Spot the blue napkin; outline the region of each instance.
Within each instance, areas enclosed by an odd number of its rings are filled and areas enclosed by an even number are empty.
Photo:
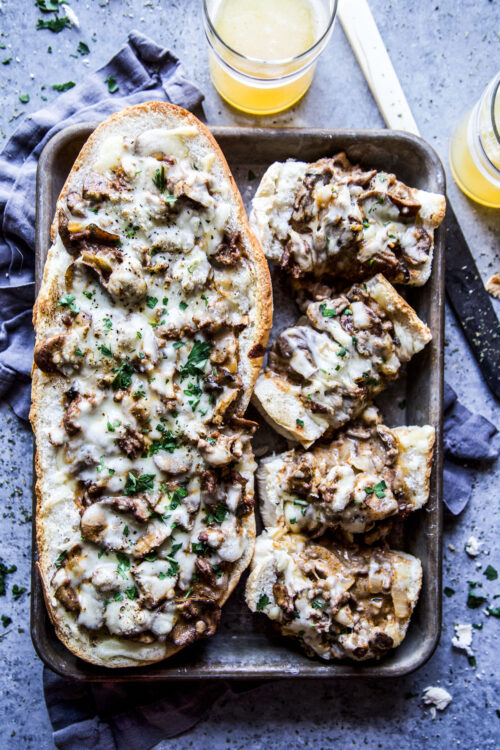
[[[172,54],[138,32],[131,32],[127,43],[108,64],[62,95],[53,104],[25,118],[8,142],[0,157],[0,397],[8,400],[17,415],[26,420],[30,402],[30,374],[34,339],[31,318],[34,290],[35,175],[38,158],[47,141],[61,129],[76,122],[100,120],[127,106],[150,100],[166,100],[190,109],[197,107],[204,98],[198,88],[187,79],[180,63]],[[216,701],[249,689],[244,683],[213,681],[193,684],[161,683],[82,684],[67,681],[44,668],[44,689],[55,745],[63,750],[147,750],[163,739],[176,736],[196,724]],[[484,418],[472,414],[459,403],[452,389],[447,386],[445,404],[445,503],[455,515],[463,510],[470,496],[472,481],[471,462],[492,461],[499,453],[497,429]],[[118,92],[111,96],[105,81],[111,75],[117,80]]]
[[[204,99],[201,91],[187,79],[184,69],[177,58],[142,34],[134,31],[129,34],[128,42],[104,67],[86,77],[81,83],[62,95],[51,105],[25,118],[8,141],[0,156],[0,398],[7,398],[16,414],[27,420],[30,403],[30,376],[34,338],[31,322],[31,311],[34,299],[35,195],[37,161],[44,146],[60,130],[74,123],[100,120],[128,106],[151,100],[165,100],[192,110]],[[118,86],[118,92],[110,95],[106,79],[113,76]]]

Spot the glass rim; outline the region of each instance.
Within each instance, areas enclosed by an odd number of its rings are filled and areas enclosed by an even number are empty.
[[[212,22],[207,5],[207,0],[203,0],[203,13],[210,32],[223,47],[233,55],[244,61],[264,66],[268,66],[269,68],[278,67],[303,60],[322,44],[332,29],[337,14],[338,4],[338,0],[333,0],[333,7],[328,22],[324,31],[318,39],[308,48],[305,51],[294,56],[272,60],[266,60],[249,56],[237,51],[223,40],[216,30]]]

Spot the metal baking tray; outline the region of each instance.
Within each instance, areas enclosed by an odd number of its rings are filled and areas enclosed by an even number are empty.
[[[91,665],[74,656],[57,638],[46,611],[40,581],[34,564],[37,554],[34,540],[31,609],[31,632],[34,645],[41,659],[54,671],[65,677],[83,681],[182,680],[217,678],[257,679],[270,678],[326,678],[395,677],[407,674],[422,666],[431,656],[438,642],[441,626],[442,442],[444,269],[444,226],[436,231],[433,267],[430,281],[420,289],[400,289],[432,331],[433,340],[409,365],[407,375],[392,386],[382,399],[384,421],[389,425],[430,423],[436,427],[437,435],[429,501],[425,509],[413,514],[397,531],[397,544],[422,559],[424,573],[422,591],[405,642],[379,662],[327,662],[307,657],[293,640],[285,638],[276,632],[267,618],[251,613],[243,600],[245,575],[225,606],[219,631],[213,638],[192,645],[166,661],[134,669],[108,669]],[[393,172],[409,185],[445,194],[445,179],[442,166],[435,152],[421,139],[403,132],[380,130],[277,129],[213,127],[212,131],[227,159],[247,207],[263,173],[272,161],[293,158],[310,161],[345,150],[352,161]],[[50,226],[59,192],[84,142],[95,127],[96,123],[83,123],[64,129],[46,145],[39,160],[37,178],[36,276],[38,289],[50,240]],[[272,269],[275,317],[271,341],[283,326],[296,320],[296,310],[280,284],[278,271]],[[255,438],[257,451],[285,449],[285,441],[269,429],[250,406],[249,415],[262,424]]]

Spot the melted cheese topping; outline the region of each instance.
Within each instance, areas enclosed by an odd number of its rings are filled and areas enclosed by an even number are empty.
[[[329,274],[354,279],[366,278],[375,271],[381,271],[390,279],[399,283],[424,284],[429,275],[433,248],[433,234],[444,215],[444,196],[408,187],[396,179],[394,175],[351,165],[343,153],[334,157],[322,159],[313,164],[292,161],[273,164],[264,175],[253,202],[252,223],[266,250],[267,257],[278,262],[296,277],[310,272],[319,277]]]
[[[377,522],[399,513],[404,515],[423,506],[428,499],[430,469],[435,431],[431,426],[398,428],[394,430],[372,422],[380,420],[375,409],[369,408],[363,413],[362,418],[341,431],[329,445],[318,446],[308,451],[293,450],[263,461],[258,471],[260,493],[263,498],[262,512],[266,526],[275,527],[282,524],[289,531],[315,534],[328,528],[340,529],[352,542],[352,535],[368,532]]]
[[[59,212],[59,233],[50,254],[46,282],[60,292],[51,325],[40,319],[35,362],[48,376],[56,371],[67,378],[62,421],[52,423],[48,436],[54,451],[57,470],[41,512],[51,537],[62,541],[50,560],[51,605],[74,613],[76,627],[107,633],[98,650],[101,657],[155,658],[159,650],[151,643],[171,637],[176,645],[183,644],[190,620],[197,617],[196,634],[203,634],[204,602],[222,598],[231,571],[252,543],[243,521],[252,508],[254,464],[247,432],[231,425],[231,414],[242,392],[240,345],[250,333],[255,290],[244,238],[233,228],[234,202],[231,186],[210,154],[193,159],[189,142],[198,135],[195,127],[150,129],[134,139],[114,134],[103,142],[93,169]],[[203,603],[195,614],[179,615],[192,600]],[[137,639],[135,647],[120,638]],[[66,520],[65,530],[55,527]]]
[[[368,401],[398,376],[401,367],[431,339],[430,333],[384,278],[379,275],[337,297],[308,304],[305,318],[301,318],[297,325],[282,331],[273,347],[266,370],[259,376],[255,390],[255,396],[266,414],[306,447],[327,431],[340,427],[361,412]]]
[[[332,543],[327,546],[309,542],[303,536],[296,534],[282,536],[279,531],[269,530],[258,537],[252,567],[246,590],[246,599],[251,610],[263,612],[271,619],[279,623],[283,634],[297,637],[302,645],[325,659],[337,659],[347,657],[359,660],[378,658],[400,644],[405,636],[411,614],[418,598],[421,582],[421,565],[418,559],[404,553],[380,549],[358,548],[342,548]]]

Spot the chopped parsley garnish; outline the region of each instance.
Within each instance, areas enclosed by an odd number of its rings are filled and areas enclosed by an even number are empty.
[[[153,562],[157,560],[157,551],[155,551],[147,555],[146,555],[144,559],[149,562]]]
[[[110,318],[105,317],[104,319],[103,317],[103,321],[106,329],[109,330],[112,328],[112,322]]]
[[[177,341],[173,343],[173,348],[176,349],[177,349],[185,345],[187,343],[183,341]]]
[[[203,376],[203,371],[210,354],[211,347],[209,343],[202,341],[195,341],[186,361],[180,371],[181,380],[184,380],[187,376],[195,377],[199,377]]]
[[[139,331],[136,332],[136,336],[138,339],[142,339],[143,337],[141,332]]]
[[[140,390],[134,391],[132,395],[134,399],[138,399],[143,398],[147,395],[146,394],[143,387],[141,386]]]
[[[140,227],[136,225],[129,224],[126,228],[125,231],[126,234],[129,239],[133,238],[136,231],[140,229]]]
[[[167,573],[165,572],[161,572],[158,574],[158,578],[161,580],[163,580],[167,577]]]
[[[151,179],[154,185],[160,192],[164,192],[166,187],[165,170],[164,164],[155,171],[155,176]]]
[[[257,178],[254,172],[250,169],[248,171],[248,180],[251,181]]]
[[[109,84],[108,85],[108,89],[109,93],[114,93],[118,91],[119,87],[116,82],[116,80],[114,76],[110,75],[109,77],[105,79],[105,83]]]
[[[134,372],[133,368],[129,361],[126,360],[117,368],[115,376],[111,384],[113,390],[124,389],[129,387],[132,380],[132,376]]]
[[[12,58],[13,57],[9,57],[5,59],[2,62],[3,65],[7,65],[11,62]]]
[[[347,354],[347,350],[343,347],[339,347],[341,348],[336,352],[337,356],[342,357],[343,357]]]
[[[208,300],[206,296],[207,295],[202,294],[201,297],[202,300],[204,300],[206,306],[208,307]]]
[[[146,299],[146,303],[148,308],[152,309],[156,306],[158,302],[158,298],[152,296],[148,296]]]
[[[130,600],[131,600],[135,599],[137,595],[137,591],[135,586],[131,586],[131,587],[125,590],[125,593]]]
[[[68,28],[72,25],[70,19],[66,16],[62,16],[47,20],[40,18],[38,19],[36,29],[38,30],[47,29],[54,33],[60,33],[64,28]]]
[[[346,308],[346,310],[345,308],[342,314],[344,315],[351,316],[354,314],[350,308]]]
[[[86,290],[84,290],[83,293],[87,298],[91,300],[93,297],[94,292]]]
[[[67,555],[67,551],[65,550],[61,552],[55,562],[55,566],[56,568],[60,568],[65,560]]]
[[[210,524],[216,523],[221,524],[226,518],[229,511],[228,506],[223,502],[219,502],[215,510],[209,509],[207,510],[207,514],[205,518],[205,523]]]
[[[174,195],[167,195],[164,200],[166,204],[174,205],[176,203],[177,199]]]
[[[153,440],[149,446],[148,451],[149,456],[156,454],[161,450],[163,450],[169,453],[173,453],[177,447],[177,439],[169,429],[165,429],[162,425],[158,425],[157,428],[162,433],[162,437],[158,440]]]
[[[335,309],[331,308],[327,308],[327,304],[326,303],[322,303],[319,307],[321,313],[323,317],[330,318],[334,317],[337,315],[337,311]]]
[[[66,292],[57,302],[57,306],[68,307],[72,313],[77,314],[80,312],[78,305],[75,302],[75,296]]]
[[[296,425],[299,427],[304,427],[304,421],[298,418],[296,420]]]
[[[8,616],[6,615],[2,615],[1,618],[0,617],[3,627],[5,628],[12,623],[12,619]]]
[[[490,615],[498,618],[499,616],[500,618],[500,607],[497,607],[493,608],[487,607],[487,611]]]
[[[75,351],[75,353],[76,355],[81,357],[84,356],[84,352],[78,347]]]
[[[366,229],[370,227],[370,222],[368,220],[364,220],[363,223],[363,228]]]
[[[490,565],[488,565],[486,569],[485,568],[484,573],[486,577],[489,581],[496,580],[498,577],[498,573],[494,567]]]
[[[455,590],[447,586],[443,589],[444,594],[448,597],[451,597],[456,593]]]
[[[259,611],[263,610],[266,606],[270,604],[270,600],[268,596],[264,593],[262,594],[261,594],[257,602],[256,606],[256,610]]]
[[[64,92],[71,89],[72,88],[76,85],[73,81],[69,81],[59,84],[52,84],[52,88],[57,91],[60,92]]]
[[[117,569],[119,574],[123,579],[127,580],[127,573],[130,569],[131,565],[131,561],[124,553],[120,552],[115,552],[118,561],[118,565]]]
[[[293,504],[301,507],[301,515],[304,516],[309,505],[310,504],[306,501],[297,498],[293,500]]]
[[[200,386],[196,383],[190,382],[187,387],[188,388],[182,392],[189,397],[188,403],[191,407],[193,412],[196,411],[201,399],[203,392]]]
[[[129,471],[126,485],[125,483],[124,494],[130,496],[141,492],[152,491],[154,488],[154,484],[155,474],[144,474],[136,476]]]
[[[122,534],[124,536],[128,535],[129,531],[129,529],[128,525],[125,525],[123,529]]]
[[[115,432],[115,428],[120,425],[120,422],[121,421],[117,420],[113,423],[112,423],[109,421],[107,421],[107,430],[110,432]]]
[[[185,301],[181,301],[179,304],[179,309],[181,310],[185,310],[188,306],[188,305]]]
[[[103,344],[99,347],[99,348],[102,354],[108,357],[112,357],[113,355],[111,349],[107,346]]]
[[[101,455],[99,466],[96,467],[96,471],[100,473],[102,471],[107,470],[110,476],[114,475],[115,474],[115,470],[106,466],[104,463],[104,459]]]
[[[192,542],[191,544],[192,552],[202,557],[206,556],[212,552],[212,549],[206,543],[202,542]]]
[[[122,601],[123,599],[123,594],[118,592],[114,594],[113,599],[115,601]]]
[[[179,571],[180,567],[180,566],[179,562],[170,556],[167,556],[167,560],[170,562],[170,566],[168,570],[166,575],[170,577],[175,577]]]
[[[380,499],[385,498],[385,494],[384,490],[388,488],[387,487],[385,480],[381,480],[378,484],[373,487],[366,487],[365,490],[366,494],[374,494]]]
[[[325,601],[321,598],[317,598],[312,601],[311,606],[315,609],[322,609],[325,605]]]
[[[86,43],[82,41],[80,41],[77,48],[77,52],[81,54],[82,56],[90,54],[90,49]]]

